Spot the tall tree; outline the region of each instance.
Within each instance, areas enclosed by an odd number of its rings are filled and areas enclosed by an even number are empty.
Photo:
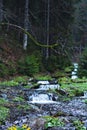
[[[50,0],[48,0],[47,5],[47,45],[49,45],[49,28],[50,16]],[[50,58],[49,57],[49,48],[47,46],[46,51],[46,59]]]
[[[29,28],[29,0],[26,0],[25,3],[25,8],[24,21],[24,28],[27,32]],[[25,51],[27,48],[28,41],[28,37],[27,34],[24,34],[23,39],[23,47]]]
[[[4,21],[3,20],[3,0],[0,0],[0,22]]]
[[[80,54],[81,54],[81,53],[85,47],[87,42],[87,0],[80,0],[82,1],[78,1],[80,2],[75,5],[76,9],[74,16],[75,18],[73,26],[73,35],[74,41]]]
[[[86,39],[87,35],[87,0],[82,0],[81,5],[80,3],[79,14],[80,19],[79,24],[79,30],[81,33],[81,41],[84,47],[85,47],[85,46],[87,42],[87,37]]]

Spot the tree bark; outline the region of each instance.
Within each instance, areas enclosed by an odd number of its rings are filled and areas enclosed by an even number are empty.
[[[47,7],[48,5],[47,10],[47,45],[48,47],[49,45],[49,24],[50,12],[50,0],[48,0],[48,1],[47,5],[48,3]],[[46,59],[50,58],[49,57],[49,48],[47,47],[46,50]]]
[[[26,0],[25,3],[25,12],[24,16],[25,14],[24,21],[24,28],[27,32],[28,31],[29,25],[29,0]],[[24,34],[23,41],[23,49],[26,50],[27,48],[28,41],[28,37],[27,34]]]

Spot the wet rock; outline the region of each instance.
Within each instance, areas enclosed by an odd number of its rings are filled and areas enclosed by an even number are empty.
[[[69,95],[65,90],[61,89],[57,90],[56,90],[59,94],[64,95]]]
[[[68,127],[70,128],[64,127],[60,128],[62,127],[52,127],[54,128],[49,128],[46,130],[75,130],[75,128],[73,127]]]
[[[30,104],[31,108],[34,110],[39,112],[40,111],[39,107],[33,104]]]
[[[0,93],[0,97],[4,98],[2,99],[7,99],[7,94],[2,93],[1,95]]]
[[[30,82],[37,83],[37,80],[35,78],[31,78],[27,81]]]
[[[54,127],[52,128],[48,128],[48,130],[65,130],[63,128],[59,127]]]
[[[58,83],[56,79],[55,78],[51,80],[49,80],[50,85],[51,84],[57,84]]]
[[[84,126],[86,127],[87,130],[87,120],[85,120],[84,122]]]
[[[44,121],[46,120],[42,118],[38,118],[34,120],[31,122],[31,130],[44,130],[44,126],[46,121]]]

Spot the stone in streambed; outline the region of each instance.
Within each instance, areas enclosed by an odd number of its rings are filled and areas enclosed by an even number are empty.
[[[44,120],[46,119],[41,118],[37,118],[33,120],[30,127],[33,129],[31,130],[44,130],[45,129],[44,126],[46,121]]]

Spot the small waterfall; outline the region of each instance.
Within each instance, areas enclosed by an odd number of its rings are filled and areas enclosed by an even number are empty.
[[[53,103],[53,99],[51,98],[53,98],[53,94],[49,93],[51,94],[41,93],[37,94],[39,93],[34,93],[36,94],[32,94],[29,98],[30,101],[28,102],[41,104],[49,103]]]
[[[71,79],[75,79],[79,77],[77,75],[78,67],[78,63],[73,63],[74,69],[71,74]]]
[[[48,81],[39,81],[36,83],[40,84],[38,89],[36,90],[44,90],[55,89],[59,89],[60,85],[58,84],[56,80],[51,81],[50,82]]]
[[[49,84],[43,85],[44,84],[40,85],[38,90],[44,90],[55,89],[59,89],[60,85],[59,87],[59,84]]]
[[[60,85],[59,87],[59,84],[50,84],[50,82],[48,81],[39,81],[36,83],[40,84],[38,89],[35,89],[28,93],[29,103],[45,104],[49,103],[47,104],[52,103],[58,103],[56,102],[57,100],[58,98],[59,97],[53,94],[48,92],[47,90],[52,89],[59,89]]]

